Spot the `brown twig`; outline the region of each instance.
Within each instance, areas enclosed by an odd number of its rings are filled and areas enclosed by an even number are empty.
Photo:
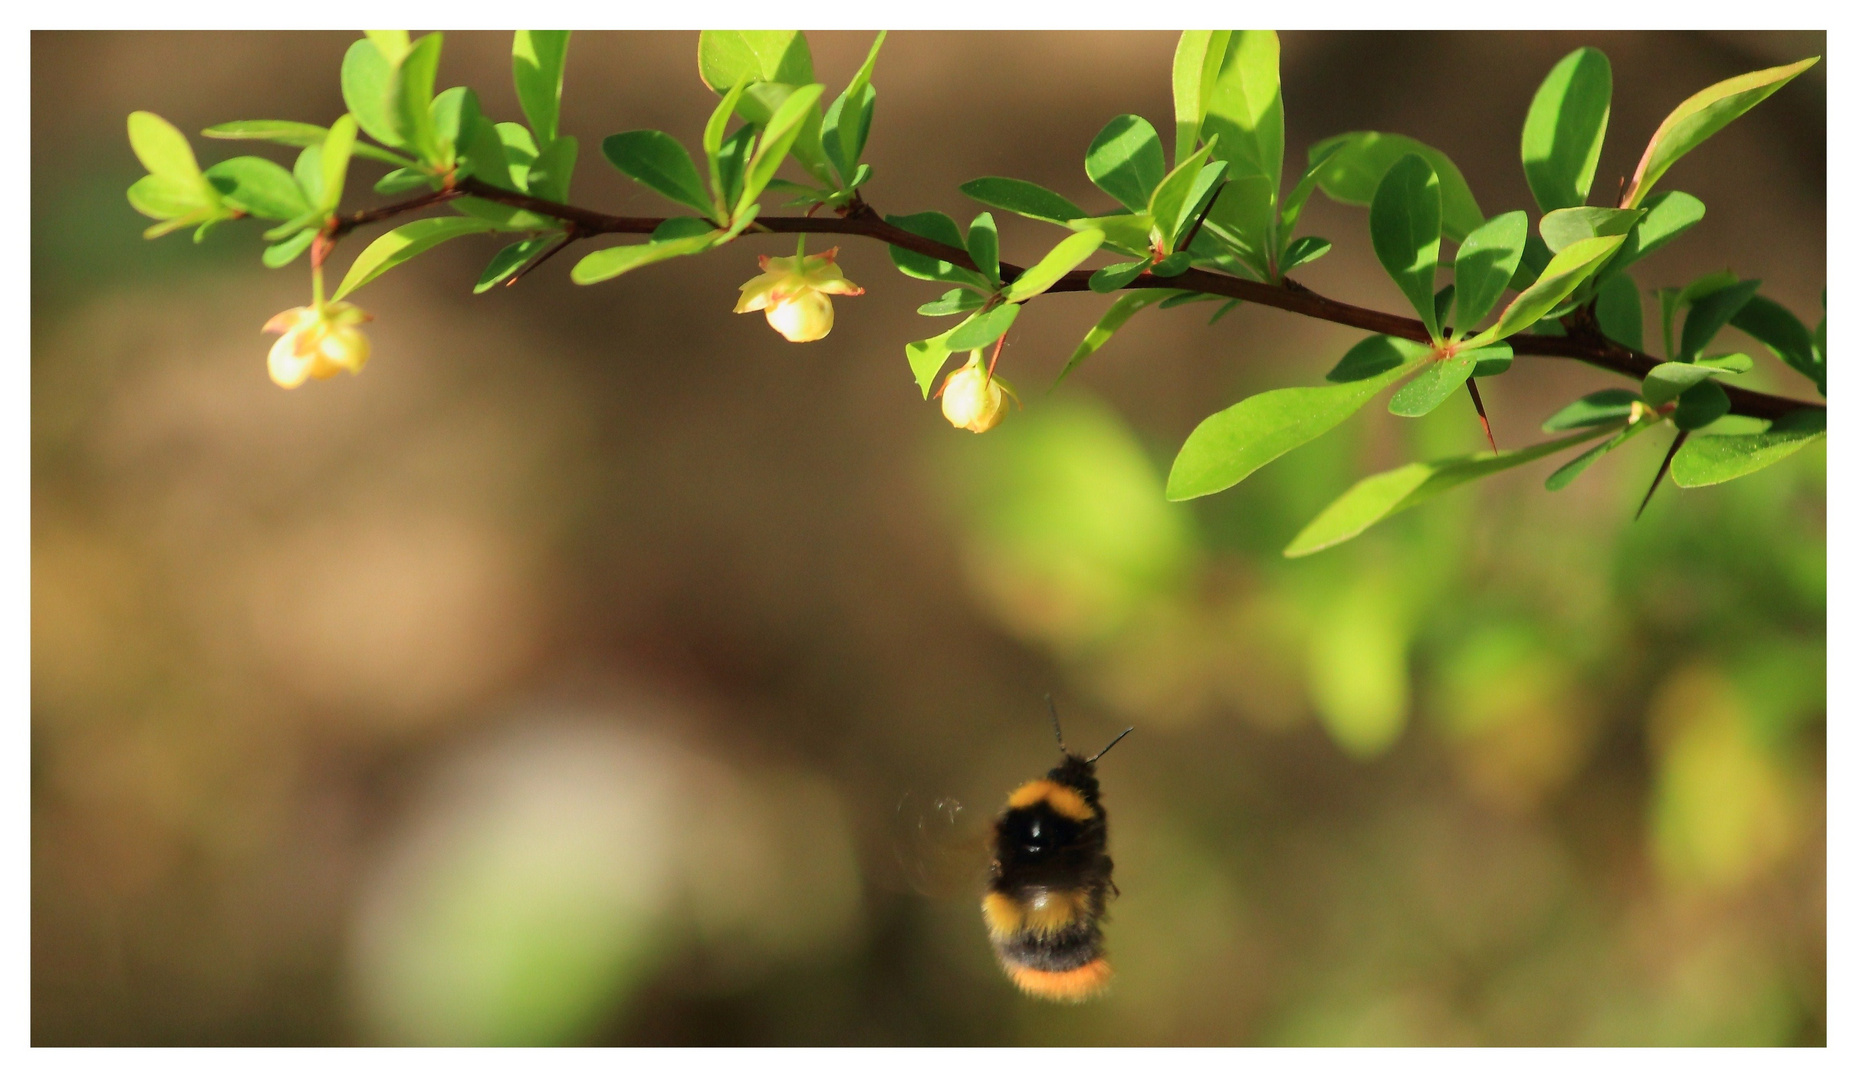
[[[1145,272],[1122,287],[1129,289],[1159,288],[1180,289],[1222,296],[1380,334],[1426,342],[1430,334],[1420,321],[1335,300],[1297,285],[1264,283],[1191,267],[1175,277],[1161,278]],[[611,215],[502,189],[468,176],[447,189],[395,204],[338,218],[329,235],[334,239],[357,227],[466,195],[551,217],[572,226],[579,238],[603,235],[649,235],[667,219]],[[753,231],[768,233],[815,233],[862,236],[977,271],[977,267],[966,252],[894,226],[859,199],[834,218],[764,216],[755,220]],[[1571,359],[1638,380],[1661,360],[1602,337],[1590,340],[1540,334],[1520,334],[1507,339],[1516,354]],[[1796,409],[1825,409],[1826,405],[1724,385],[1733,413],[1772,421]],[[1047,293],[1089,292],[1090,270],[1073,270],[1047,289]],[[1007,283],[1023,273],[1024,267],[1001,262],[1000,273]]]
[[[1488,416],[1474,376],[1470,376],[1466,381],[1469,393],[1491,448],[1498,453],[1498,446],[1492,433]]]
[[[532,261],[518,270],[504,283],[505,288],[513,286],[522,278],[558,253],[580,237],[576,228],[570,224],[560,239]]]

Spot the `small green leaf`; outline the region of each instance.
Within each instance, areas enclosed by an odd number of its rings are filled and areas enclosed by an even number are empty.
[[[1167,499],[1177,501],[1200,497],[1230,488],[1269,462],[1327,432],[1353,414],[1372,397],[1415,365],[1409,363],[1368,378],[1326,386],[1282,388],[1254,395],[1203,420],[1188,437],[1172,465],[1167,485]]]
[[[1135,115],[1123,114],[1110,121],[1090,144],[1085,160],[1085,168],[1092,182],[1132,211],[1144,211],[1154,190],[1166,175],[1165,159],[1157,133],[1151,123]]]
[[[1765,432],[1756,434],[1691,436],[1673,459],[1670,476],[1682,488],[1707,486],[1724,482],[1758,471],[1786,458],[1826,435],[1826,411],[1819,409],[1798,409],[1780,418]]]
[[[796,85],[814,82],[812,60],[807,41],[800,31],[702,31],[698,45],[698,71],[705,85],[720,94],[745,81],[760,80]]]
[[[1643,379],[1642,388],[1643,397],[1650,405],[1658,407],[1674,399],[1690,388],[1719,374],[1719,369],[1703,365],[1683,362],[1665,362],[1655,366]]]
[[[649,243],[608,248],[590,253],[576,264],[570,275],[575,284],[585,285],[601,282],[639,268],[672,258],[698,253],[726,239],[726,234],[720,230],[712,230],[699,235],[666,240],[654,240]]]
[[[1219,162],[1207,169],[1204,164],[1213,147],[1206,146],[1168,173],[1153,190],[1146,208],[1165,240],[1168,254],[1173,250],[1177,241],[1191,224],[1196,215],[1190,215],[1193,200],[1201,204],[1209,195],[1208,188],[1199,184],[1203,173],[1214,169],[1213,178],[1222,176],[1226,163]]]
[[[1513,211],[1490,219],[1464,238],[1456,254],[1455,272],[1457,320],[1455,329],[1459,333],[1471,330],[1489,314],[1511,283],[1525,245],[1528,222],[1524,211]]]
[[[1310,163],[1290,193],[1281,203],[1279,228],[1281,236],[1285,242],[1294,234],[1300,212],[1316,187],[1327,165],[1336,157],[1345,144],[1328,139],[1317,155],[1312,153]]]
[[[1086,216],[1084,211],[1062,196],[1031,182],[1009,178],[988,176],[971,180],[960,186],[960,190],[969,197],[983,204],[1034,219],[1060,224]]]
[[[344,191],[346,176],[356,138],[357,124],[352,114],[345,114],[331,128],[320,154],[320,197],[316,204],[322,211],[331,212],[337,209]]]
[[[1723,388],[1716,382],[1710,379],[1693,386],[1680,395],[1672,419],[1676,427],[1683,431],[1691,431],[1705,427],[1729,412],[1731,408],[1730,401]]]
[[[1455,487],[1550,455],[1595,437],[1602,432],[1584,432],[1514,451],[1478,453],[1434,461],[1413,463],[1362,479],[1331,503],[1292,540],[1283,553],[1288,558],[1302,557],[1350,540],[1385,518],[1411,508]]]
[[[282,221],[292,220],[309,212],[311,208],[291,173],[271,160],[254,156],[241,156],[217,163],[205,172],[207,179],[229,181],[230,187],[224,194],[224,202],[253,216]]]
[[[713,211],[710,196],[688,153],[675,138],[662,131],[634,130],[608,136],[602,143],[602,150],[607,159],[628,177],[670,199],[706,215]]]
[[[1527,329],[1560,304],[1620,246],[1624,239],[1621,235],[1581,240],[1553,257],[1536,281],[1509,304],[1494,327],[1470,339],[1470,344],[1478,346],[1508,337]]]
[[[511,277],[532,258],[560,239],[557,235],[545,235],[530,238],[508,245],[496,254],[486,267],[472,291],[477,294],[485,292]]]
[[[572,136],[560,136],[548,145],[531,163],[528,178],[528,186],[531,193],[539,197],[562,203],[567,202],[572,175],[577,161],[578,140]]]
[[[374,240],[354,261],[332,299],[339,300],[393,268],[445,241],[468,234],[488,231],[494,226],[477,219],[458,216],[424,218],[398,227]]]
[[[1095,252],[1103,243],[1103,234],[1098,230],[1086,230],[1075,233],[1056,244],[1043,258],[1027,269],[1005,289],[1005,298],[1013,302],[1020,302],[1041,294]]]
[[[266,120],[228,122],[205,129],[202,133],[209,138],[232,140],[260,140],[300,148],[319,145],[325,140],[328,129],[317,125],[288,121]],[[408,167],[414,164],[410,159],[369,144],[357,142],[354,155],[401,167]]]
[[[364,32],[366,39],[374,45],[388,64],[398,64],[411,48],[410,33],[405,30],[369,30]]]
[[[447,165],[453,148],[440,145],[431,111],[443,38],[441,31],[422,36],[394,69],[390,93],[393,122],[396,129],[424,163],[437,167]]]
[[[1095,271],[1090,275],[1089,286],[1092,291],[1105,294],[1114,292],[1123,288],[1149,269],[1153,264],[1153,259],[1149,256],[1138,261],[1112,265]]]
[[[1552,432],[1592,426],[1618,420],[1627,420],[1642,400],[1636,392],[1621,388],[1609,388],[1588,394],[1564,407],[1547,419],[1542,426],[1543,431]]]
[[[860,157],[866,144],[875,100],[875,90],[872,84],[874,66],[886,37],[886,31],[880,31],[874,40],[863,63],[849,84],[825,114],[821,131],[821,147],[837,169],[839,177],[848,191],[857,188],[855,175]]]
[[[966,243],[968,251],[983,276],[996,287],[1001,283],[998,252],[998,238],[995,224],[990,213],[983,212],[972,221],[968,229]]]
[[[319,232],[319,228],[303,228],[290,238],[267,247],[262,254],[261,259],[266,268],[276,269],[282,267],[293,261],[305,251]]]
[[[946,340],[955,331],[951,331],[928,339],[910,343],[904,348],[910,367],[925,400],[931,392],[932,384],[951,352],[946,346]]]
[[[207,204],[199,185],[164,176],[147,175],[140,178],[127,192],[128,200],[137,211],[152,218],[180,221],[172,227],[177,228],[210,214],[213,208]],[[164,227],[161,232],[173,231]]]
[[[322,145],[303,148],[294,164],[292,172],[294,178],[313,206],[321,207],[323,203],[324,179],[322,165]]]
[[[1760,283],[1758,279],[1751,279],[1712,291],[1694,300],[1682,328],[1679,359],[1693,361],[1718,333],[1756,293]]]
[[[1633,278],[1627,272],[1617,272],[1605,278],[1596,298],[1595,312],[1600,330],[1610,339],[1637,351],[1643,350],[1643,323],[1640,293]]]
[[[1214,90],[1232,32],[1189,30],[1182,33],[1175,50],[1172,76],[1176,124],[1174,163],[1189,157],[1197,147],[1199,132],[1208,103],[1210,91]]]
[[[1117,298],[1091,329],[1069,358],[1053,386],[1060,383],[1086,359],[1101,348],[1135,313],[1155,303],[1186,295],[1176,290],[1142,289],[1127,293]]]
[[[1466,350],[1450,357],[1429,363],[1393,395],[1388,406],[1393,415],[1412,417],[1427,415],[1461,387],[1473,373],[1480,356],[1480,350]]]
[[[1370,207],[1370,228],[1374,249],[1382,266],[1415,308],[1433,339],[1441,337],[1433,302],[1436,270],[1441,238],[1441,207],[1440,186],[1435,171],[1423,157],[1413,154],[1403,158],[1386,172]]]
[[[364,38],[351,43],[344,57],[340,77],[343,99],[349,112],[356,117],[362,128],[373,139],[389,147],[408,148],[409,144],[402,135],[392,95],[395,64],[382,54],[374,41]]]
[[[1761,342],[1777,357],[1815,383],[1820,394],[1824,391],[1824,366],[1814,346],[1810,331],[1787,309],[1763,296],[1752,296],[1732,317],[1731,324]]]
[[[926,316],[945,316],[973,310],[983,305],[986,298],[984,294],[969,288],[955,288],[943,294],[938,300],[917,307],[917,313]]]
[[[1562,490],[1598,459],[1616,449],[1625,442],[1658,425],[1661,419],[1660,415],[1650,414],[1624,427],[1605,442],[1591,448],[1553,472],[1546,480],[1544,485],[1548,491]]]
[[[1628,209],[1639,206],[1651,188],[1673,163],[1817,62],[1818,58],[1813,57],[1788,65],[1748,73],[1715,84],[1690,97],[1668,115],[1651,138],[1621,204]]]
[[[431,105],[432,120],[438,145],[451,148],[454,157],[457,150],[468,145],[476,127],[483,120],[479,101],[475,93],[467,87],[452,87],[437,95]]]
[[[513,79],[519,103],[540,148],[545,149],[559,136],[559,108],[564,76],[564,64],[571,31],[518,31],[514,35],[512,50]]]
[[[1094,229],[1103,232],[1106,245],[1136,258],[1144,257],[1150,250],[1153,221],[1144,211],[1139,213],[1125,213],[1089,218],[1072,219],[1065,224],[1074,231]]]
[[[1548,249],[1556,253],[1581,240],[1597,237],[1627,234],[1645,214],[1640,210],[1619,210],[1595,207],[1576,206],[1553,211],[1545,215],[1540,222],[1539,232]]]
[[[814,83],[794,89],[767,121],[760,140],[748,163],[742,192],[735,202],[739,206],[757,199],[786,157],[800,133],[800,128],[813,113],[824,88],[821,84]]]
[[[130,114],[128,120],[128,138],[135,153],[149,174],[200,187],[207,205],[216,205],[217,197],[205,180],[186,136],[166,120],[151,112],[137,111]]]
[[[1435,172],[1441,188],[1443,236],[1460,241],[1483,223],[1483,216],[1460,171],[1445,154],[1414,139],[1387,133],[1366,131],[1345,133],[1318,142],[1309,151],[1310,163],[1331,151],[1334,155],[1318,175],[1316,183],[1329,198],[1345,204],[1369,206],[1385,174],[1406,155],[1416,154],[1424,158]]]
[[[1520,153],[1527,181],[1542,211],[1548,212],[1584,204],[1589,193],[1606,132],[1610,109],[1612,81],[1610,63],[1603,52],[1586,46],[1571,53],[1557,63],[1536,92],[1524,124]]]
[[[1432,305],[1436,322],[1440,326],[1446,326],[1456,292],[1456,286],[1452,283],[1444,286],[1435,294]]]
[[[1609,266],[1607,272],[1619,270],[1655,251],[1697,224],[1704,217],[1705,207],[1698,199],[1683,192],[1671,191],[1652,195],[1642,203],[1645,215],[1632,229],[1625,243]]]
[[[1751,357],[1745,353],[1735,353],[1726,355],[1698,357],[1694,362],[1699,365],[1709,367],[1719,371],[1731,374],[1742,374],[1750,370],[1754,366]]]
[[[950,262],[890,244],[889,250],[892,261],[899,271],[910,276],[922,279],[970,284],[989,289],[990,283],[974,272]],[[952,219],[938,212],[929,211],[912,215],[890,215],[885,219],[890,224],[960,251],[965,251],[965,243]]]
[[[1296,238],[1287,247],[1283,253],[1280,271],[1285,274],[1289,271],[1317,260],[1329,252],[1333,245],[1326,239],[1309,235]]]
[[[1020,309],[1019,304],[1005,303],[989,310],[974,314],[947,334],[946,347],[951,351],[963,351],[980,348],[990,345],[1007,332],[1015,320]]]
[[[1208,143],[1217,140],[1213,157],[1227,162],[1227,189],[1220,195],[1211,215],[1226,234],[1236,237],[1241,252],[1252,255],[1266,274],[1273,250],[1284,153],[1283,117],[1279,69],[1279,41],[1274,30],[1232,31],[1213,82],[1203,91],[1205,109],[1200,136]]]
[[[387,173],[374,183],[374,192],[381,194],[401,194],[409,191],[433,188],[432,175],[420,168],[398,168]]]
[[[1389,371],[1420,361],[1428,360],[1436,353],[1431,345],[1385,335],[1373,335],[1353,345],[1325,378],[1330,383],[1349,383],[1373,378]]]

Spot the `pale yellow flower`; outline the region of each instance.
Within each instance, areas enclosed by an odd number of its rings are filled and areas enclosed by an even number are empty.
[[[263,331],[282,335],[269,351],[269,375],[278,386],[288,389],[298,387],[308,378],[326,379],[344,370],[357,374],[369,358],[372,346],[358,324],[373,319],[370,314],[351,304],[337,301],[318,308],[313,306],[293,308],[275,316],[264,326]]]
[[[988,431],[1002,421],[1007,410],[1010,391],[999,379],[989,374],[979,350],[970,353],[969,362],[949,375],[943,383],[940,394],[943,414],[953,426],[977,433]]]
[[[797,343],[819,340],[828,335],[834,325],[834,311],[828,294],[851,296],[861,295],[865,290],[846,279],[835,263],[836,247],[815,256],[772,257],[762,256],[759,260],[763,273],[741,286],[741,297],[734,311],[740,313],[764,310],[768,323],[789,341]]]

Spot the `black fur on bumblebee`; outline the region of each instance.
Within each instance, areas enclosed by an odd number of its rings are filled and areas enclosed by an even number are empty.
[[[1104,990],[1112,972],[1103,952],[1100,926],[1110,892],[1119,894],[1112,881],[1113,863],[1107,852],[1106,814],[1100,801],[1094,763],[1133,729],[1124,731],[1093,757],[1083,758],[1066,750],[1053,702],[1049,710],[1063,760],[1043,777],[1015,788],[994,827],[994,856],[982,910],[992,944],[1005,973],[1027,994],[1052,1000],[1078,1003]]]

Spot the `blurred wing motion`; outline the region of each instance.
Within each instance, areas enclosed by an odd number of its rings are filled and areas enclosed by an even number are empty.
[[[926,796],[909,791],[900,797],[892,825],[891,841],[896,864],[906,888],[934,899],[974,898],[982,891],[989,860],[989,822],[984,814],[971,814],[960,800],[949,796]]]

